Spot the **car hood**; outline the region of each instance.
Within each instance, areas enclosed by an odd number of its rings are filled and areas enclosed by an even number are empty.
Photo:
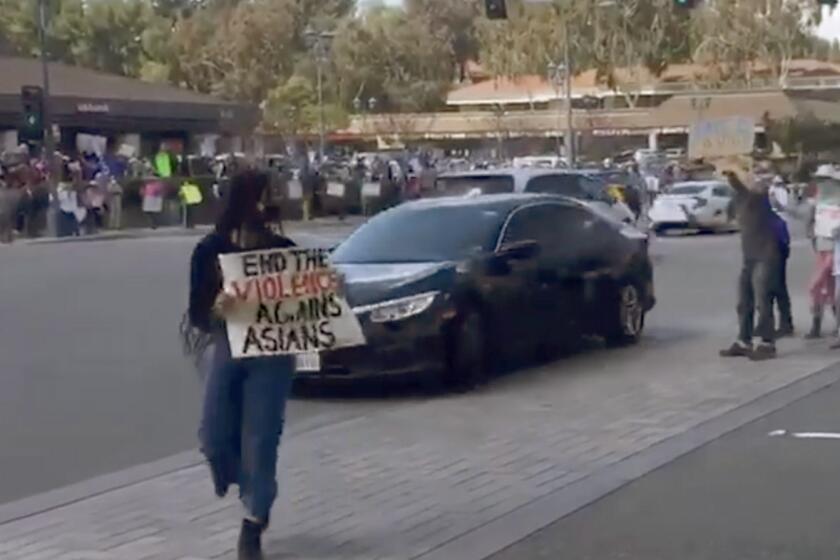
[[[412,263],[334,264],[335,268],[344,275],[347,299],[351,307],[362,306],[430,291],[446,291],[454,282],[456,262],[426,262]]]

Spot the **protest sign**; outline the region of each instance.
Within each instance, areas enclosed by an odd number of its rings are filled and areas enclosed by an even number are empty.
[[[753,119],[746,117],[728,117],[728,118],[701,120],[692,124],[689,133],[688,157],[693,159],[739,155],[752,153],[755,139],[755,128]]]
[[[313,353],[343,347],[364,344],[365,340],[357,318],[340,292],[339,274],[328,264],[328,250],[293,248],[220,255],[219,259],[224,282],[224,291],[235,298],[236,302],[226,317],[229,342],[233,358],[244,358],[273,355]]]
[[[345,194],[345,184],[338,182],[327,182],[327,195],[335,197],[343,198]]]

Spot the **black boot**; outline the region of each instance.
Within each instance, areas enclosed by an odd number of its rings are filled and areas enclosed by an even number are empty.
[[[261,544],[261,535],[265,528],[265,524],[256,522],[249,519],[243,519],[238,541],[238,560],[263,560]]]
[[[816,339],[821,338],[821,333],[822,313],[814,313],[812,316],[812,324],[811,329],[805,336],[806,339]]]

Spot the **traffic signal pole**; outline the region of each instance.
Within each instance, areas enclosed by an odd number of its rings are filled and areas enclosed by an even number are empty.
[[[51,176],[51,186],[53,182],[52,174],[53,176],[55,145],[52,129],[50,85],[48,60],[46,35],[47,19],[47,11],[46,0],[39,0],[38,6],[39,12],[39,30],[40,58],[42,70],[42,87],[43,91],[42,122],[44,131],[43,140],[43,156],[46,157]]]
[[[45,161],[48,173],[47,180],[47,185],[50,195],[50,204],[47,210],[47,234],[51,236],[58,236],[57,215],[58,210],[57,185],[59,166],[55,156],[55,141],[52,128],[51,105],[50,85],[46,33],[48,18],[46,0],[38,0],[38,18],[40,53],[40,58],[42,69],[42,118],[43,132],[42,157]]]

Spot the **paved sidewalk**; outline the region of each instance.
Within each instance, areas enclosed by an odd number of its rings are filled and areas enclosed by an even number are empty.
[[[404,559],[479,560],[562,516],[559,512],[550,519],[527,516],[529,506],[628,461],[647,449],[828,366],[840,356],[827,350],[827,341],[811,346],[799,340],[782,341],[780,360],[762,364],[717,359],[716,350],[729,340],[721,337],[691,338],[676,332],[658,332],[637,347],[596,353],[585,358],[592,366],[586,374],[564,374],[564,365],[583,358],[573,357],[517,375],[518,391],[501,391],[511,380],[501,379],[477,393],[433,399],[316,429],[285,440],[281,452],[281,491],[267,543],[268,559]],[[4,560],[189,560],[231,557],[240,515],[236,499],[215,500],[205,467],[195,466],[0,525],[0,557]],[[643,475],[644,471],[622,474],[628,480]],[[492,544],[483,536],[492,527]],[[709,324],[689,327],[708,331]]]

